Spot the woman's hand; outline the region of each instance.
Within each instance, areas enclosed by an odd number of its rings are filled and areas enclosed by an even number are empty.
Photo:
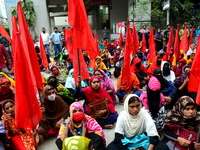
[[[42,107],[40,108],[42,113],[45,113],[45,109],[46,108]]]
[[[194,149],[196,150],[200,150],[200,143],[198,143],[194,142]]]
[[[36,136],[37,132],[35,130],[31,130],[31,134],[34,138]]]
[[[168,96],[164,97],[166,104],[167,105],[169,105],[170,104],[172,99],[170,98],[172,97],[166,97]]]
[[[183,138],[179,137],[178,136],[177,141],[180,145],[184,147],[188,147],[191,143],[191,142]]]
[[[8,123],[10,122],[11,114],[7,114],[3,115],[5,116],[5,122]]]
[[[82,79],[80,75],[78,75],[77,82],[77,88],[79,89],[80,88]]]
[[[98,118],[100,118],[108,111],[106,109],[104,110],[100,110],[94,115]]]
[[[57,122],[55,127],[58,128],[60,128],[61,125],[64,120],[62,117],[58,122]]]
[[[189,78],[188,77],[185,79],[183,84],[187,85],[189,81]]]

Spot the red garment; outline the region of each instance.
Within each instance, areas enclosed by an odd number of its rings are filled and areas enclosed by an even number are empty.
[[[153,27],[151,25],[151,29],[149,43],[149,51],[150,55],[149,59],[149,63],[153,62],[153,60],[156,56],[155,47],[156,47],[154,39]]]
[[[167,52],[169,52],[172,44],[173,44],[173,25],[171,28],[170,35],[167,47]],[[173,61],[173,60],[172,59],[172,61]],[[170,62],[171,64],[171,61]]]
[[[66,40],[65,45],[67,49],[70,59],[73,59],[73,49],[71,41],[72,42],[73,33],[73,29],[72,28],[70,29],[65,29],[64,32],[64,37]]]
[[[30,74],[32,74],[28,77],[30,78],[30,76],[33,82],[33,85],[41,90],[43,90],[43,86],[42,79],[40,71],[40,68],[37,56],[32,39],[31,35],[30,35],[28,27],[22,9],[21,3],[19,0],[17,7],[17,11],[19,27],[21,35],[23,47],[25,53],[25,57],[26,57],[28,61],[27,62],[28,67],[30,70]],[[24,59],[23,57],[22,59]]]
[[[154,58],[152,63],[148,69],[149,76],[152,77],[153,75],[153,71],[157,68],[161,69],[161,64],[159,67],[157,64],[157,58],[160,56],[158,56]]]
[[[190,34],[190,40],[189,45],[193,44],[192,43],[193,37],[193,33],[194,25]]]
[[[175,40],[174,47],[174,53],[176,57],[176,60],[179,60],[181,57],[181,55],[179,47],[179,24],[177,24],[177,28]]]
[[[143,66],[145,65],[142,65],[142,63],[140,59],[139,58],[135,58],[133,62],[133,65],[131,67],[131,72],[134,73],[138,71],[139,72],[143,71],[147,74],[148,74],[148,70]],[[141,63],[141,67],[138,69],[136,66],[137,63],[141,62],[139,63]]]
[[[178,61],[178,65],[174,66],[172,70],[175,74],[176,78],[177,77],[181,75],[182,68],[185,64],[186,66],[186,60],[185,59],[181,59]],[[183,66],[180,66],[180,62],[183,62]],[[178,66],[178,67],[177,68],[177,66]]]
[[[142,45],[141,52],[143,52],[144,55],[146,52],[147,47],[146,46],[146,41],[145,36],[143,31]]]
[[[110,42],[109,42],[107,42],[107,45],[106,47],[109,51],[112,47]]]
[[[186,22],[184,31],[180,44],[180,50],[183,50],[184,52],[185,54],[188,49],[188,43],[187,30],[187,24]]]
[[[2,34],[9,42],[10,43],[11,43],[11,39],[9,35],[2,25],[0,23],[0,34]]]
[[[6,66],[6,64],[4,58],[4,56],[6,60],[10,59],[6,51],[5,47],[1,44],[0,45],[0,69],[7,67]]]
[[[122,44],[123,40],[122,32],[120,32],[119,44],[120,48],[122,48]]]
[[[100,78],[96,76],[92,76],[94,77],[91,77],[89,83],[89,87],[87,87],[82,89],[88,101],[88,103],[91,103],[97,101],[102,98],[107,97],[109,102],[108,106],[111,113],[115,113],[116,112],[115,110],[114,103],[112,99],[106,90],[104,89],[100,86],[98,93],[93,90],[91,86],[91,82],[95,79],[97,78],[100,82]],[[86,104],[86,110],[88,113],[88,107]]]
[[[10,90],[9,86],[2,86],[3,83],[10,83],[11,85],[11,81],[7,78],[3,78],[0,83],[0,106],[4,101],[5,100],[10,99],[14,100],[14,95],[12,91]],[[12,87],[14,88],[13,85]]]
[[[167,51],[165,55],[163,57],[163,61],[167,61],[168,60],[168,56],[174,53],[171,51]],[[173,62],[174,56],[171,56],[169,62],[170,60],[170,64],[174,63]]]
[[[133,29],[132,27],[133,31],[133,49],[134,47],[133,52],[133,56],[135,56],[137,51],[139,47],[139,42],[137,32],[133,21]]]
[[[42,60],[42,65],[46,68],[48,65],[47,57],[46,56],[46,52],[44,47],[42,37],[40,33],[40,56]]]
[[[15,42],[15,47],[14,58],[18,58],[14,60],[14,71],[16,87],[15,90],[16,91],[15,96],[15,119],[16,127],[19,128],[30,128],[35,129],[41,119],[42,115],[38,101],[36,95],[33,83],[33,80],[29,77],[31,77],[31,72],[28,63],[28,59],[29,59],[26,54],[21,41],[20,42],[20,37],[19,32],[16,26],[15,27],[13,26],[13,29],[17,29],[17,30],[14,37],[13,42]],[[17,25],[16,20],[14,15],[12,21],[14,21],[13,25],[16,25]],[[18,12],[21,7],[21,2],[19,2],[18,5]],[[36,59],[34,63],[38,62]],[[20,20],[20,18],[17,19]]]

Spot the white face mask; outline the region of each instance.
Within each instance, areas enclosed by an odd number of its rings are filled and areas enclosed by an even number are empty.
[[[48,96],[48,100],[53,101],[55,100],[56,96],[56,94],[53,94]]]

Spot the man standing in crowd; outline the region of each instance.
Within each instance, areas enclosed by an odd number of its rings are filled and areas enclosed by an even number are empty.
[[[182,40],[183,32],[184,34],[185,24],[183,24],[182,26],[182,30],[181,28],[179,32],[180,42]],[[189,37],[189,30],[187,28],[187,37]]]
[[[167,29],[164,33],[164,37],[166,40],[166,44],[167,46],[168,42],[170,34],[170,30],[171,26],[169,25],[167,25]]]
[[[62,48],[65,47],[65,42],[64,33],[65,27],[62,28],[61,36],[62,44]]]
[[[107,27],[104,27],[104,30],[102,31],[103,35],[103,39],[108,39],[109,35],[109,30],[108,32]]]
[[[57,56],[57,49],[59,53],[60,51],[61,53],[61,48],[60,43],[61,39],[61,35],[58,31],[58,28],[56,27],[54,27],[54,32],[52,33],[50,38],[53,39],[54,45],[55,56]]]
[[[46,29],[43,27],[42,26],[42,30],[41,37],[42,35],[43,44],[46,50],[49,57],[51,56],[50,53],[50,47],[49,49],[50,42],[50,38],[48,33],[46,33]]]

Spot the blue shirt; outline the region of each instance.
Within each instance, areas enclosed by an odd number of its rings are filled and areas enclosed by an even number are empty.
[[[61,37],[60,33],[56,32],[58,33],[53,32],[51,35],[51,38],[53,38],[54,44],[60,44],[61,38]]]

